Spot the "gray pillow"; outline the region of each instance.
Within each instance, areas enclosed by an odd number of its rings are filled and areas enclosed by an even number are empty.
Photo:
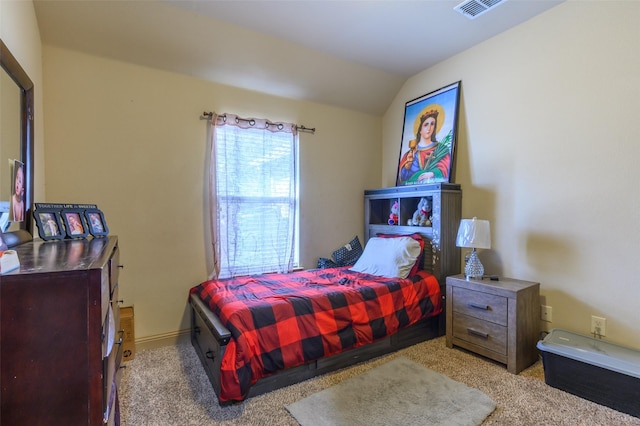
[[[363,250],[360,242],[358,236],[355,236],[351,241],[343,246],[332,253],[333,261],[339,266],[353,266],[362,254]]]

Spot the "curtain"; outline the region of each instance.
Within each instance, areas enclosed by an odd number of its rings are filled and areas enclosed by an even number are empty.
[[[292,123],[274,123],[264,119],[243,119],[231,114],[213,115],[210,172],[210,203],[214,276],[220,278],[269,272],[290,272],[295,266],[296,229],[298,192],[297,183],[297,127]]]

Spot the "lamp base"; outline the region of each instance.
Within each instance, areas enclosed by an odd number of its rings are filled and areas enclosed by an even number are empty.
[[[484,275],[484,268],[477,255],[477,251],[474,247],[470,256],[465,266],[465,276],[468,278],[482,278]]]

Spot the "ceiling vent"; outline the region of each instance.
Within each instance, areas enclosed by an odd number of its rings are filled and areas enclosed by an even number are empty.
[[[479,16],[483,14],[503,3],[508,0],[466,0],[453,8],[457,11],[470,19],[474,19]]]

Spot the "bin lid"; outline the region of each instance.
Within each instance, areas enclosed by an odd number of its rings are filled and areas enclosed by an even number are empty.
[[[640,379],[640,351],[635,350],[590,337],[559,329],[552,329],[546,337],[536,344],[539,350],[570,358],[589,364],[635,377]]]

